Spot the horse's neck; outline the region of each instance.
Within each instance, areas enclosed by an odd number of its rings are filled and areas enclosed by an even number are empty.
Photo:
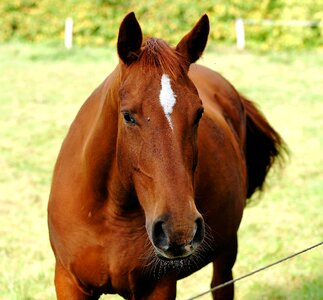
[[[107,186],[109,178],[119,179],[116,167],[116,145],[118,122],[118,85],[119,83],[118,72],[117,68],[91,95],[81,109],[72,126],[70,131],[80,132],[73,135],[79,136],[78,141],[74,143],[79,145],[79,148],[74,147],[78,154],[74,156],[80,173],[80,184],[88,196],[91,205],[97,201],[104,200],[107,196]]]
[[[85,182],[87,189],[90,194],[89,201],[90,209],[101,211],[105,216],[118,216],[128,197],[133,197],[131,187],[126,188],[122,181],[122,174],[120,174],[117,165],[116,149],[118,129],[119,104],[118,100],[120,80],[117,68],[96,91],[93,95],[95,104],[95,113],[90,117],[93,123],[88,130],[87,136],[83,143],[82,156],[82,162],[84,170]]]

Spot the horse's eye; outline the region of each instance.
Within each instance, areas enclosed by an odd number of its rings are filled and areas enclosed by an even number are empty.
[[[136,124],[136,120],[135,119],[130,112],[126,111],[122,112],[124,120],[127,124],[134,125]]]
[[[201,118],[204,112],[204,110],[205,109],[201,108],[197,111],[196,116],[194,122],[195,125],[197,125]]]

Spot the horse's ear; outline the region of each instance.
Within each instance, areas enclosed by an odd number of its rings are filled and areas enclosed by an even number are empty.
[[[142,41],[142,33],[141,28],[133,12],[131,12],[125,17],[120,26],[117,45],[118,54],[120,58],[126,65],[130,65],[133,62],[137,60],[140,53]]]
[[[193,63],[199,59],[203,52],[205,48],[207,42],[209,31],[209,20],[207,15],[205,13],[200,19],[194,27],[189,33],[184,36],[177,46],[176,50],[187,58],[189,64]]]

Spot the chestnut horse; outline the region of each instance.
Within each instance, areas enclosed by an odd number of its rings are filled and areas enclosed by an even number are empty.
[[[92,94],[79,111],[64,141],[55,166],[48,208],[48,219],[51,244],[56,257],[55,282],[57,299],[98,299],[102,293],[116,293],[127,299],[176,299],[176,281],[196,271],[212,261],[214,268],[212,286],[232,279],[232,270],[237,254],[237,233],[246,201],[257,189],[261,189],[268,171],[275,159],[280,157],[283,143],[280,137],[251,102],[240,95],[231,84],[217,73],[194,63],[201,55],[206,45],[209,31],[209,19],[205,14],[190,32],[182,38],[176,48],[172,48],[163,40],[151,38],[143,41],[142,32],[134,13],[129,13],[120,25],[117,48],[120,61],[115,69]],[[214,299],[232,299],[234,294],[232,285],[213,293]]]

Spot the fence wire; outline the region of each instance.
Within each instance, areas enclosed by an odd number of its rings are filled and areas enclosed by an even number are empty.
[[[228,281],[222,284],[216,286],[202,293],[188,299],[186,300],[193,300],[201,297],[212,292],[220,289],[226,286],[233,284],[233,283],[241,280],[272,267],[276,265],[286,261],[294,257],[295,257],[320,246],[323,244],[323,241],[308,247],[300,251],[283,258],[276,261],[272,263],[260,268],[253,271],[235,279]]]

